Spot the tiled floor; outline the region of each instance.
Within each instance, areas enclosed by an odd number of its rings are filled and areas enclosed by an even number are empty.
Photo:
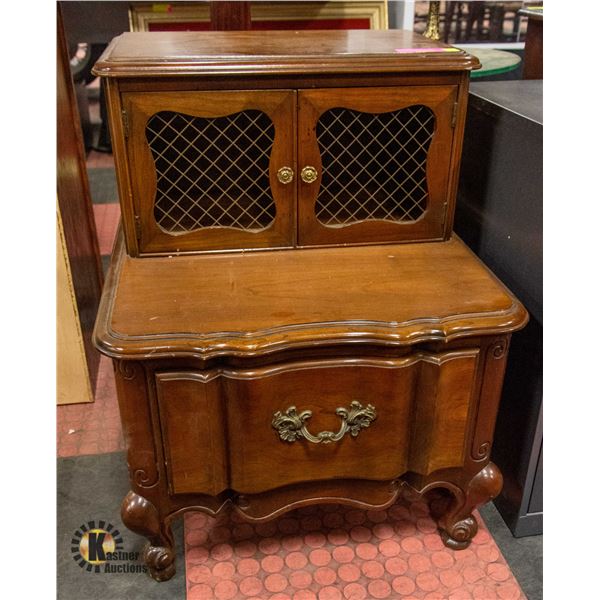
[[[113,371],[110,359],[103,356],[100,362],[94,402],[90,403],[57,406],[57,456],[65,457],[113,452],[125,449],[117,403]],[[90,186],[100,252],[105,264],[111,252],[120,217],[120,208],[116,191],[110,180],[103,185],[94,185],[95,181],[90,173]],[[96,152],[92,150],[87,157],[87,169],[114,169],[114,162],[112,154]]]
[[[187,514],[185,520],[187,599],[195,600],[250,598],[257,600],[355,600],[396,598],[430,600],[522,600],[526,598],[481,518],[476,514],[480,528],[469,549],[455,552],[444,547],[425,502],[403,500],[384,511],[363,511],[337,505],[305,507],[263,524],[250,525],[234,514],[212,519],[200,513]]]
[[[62,457],[112,452],[124,449],[124,443],[117,403],[114,376],[110,359],[101,357],[94,402],[90,403],[64,405],[57,407],[57,456]]]
[[[114,168],[114,160],[112,154],[91,150],[87,157],[86,164],[88,169],[93,168]]]
[[[101,255],[106,256],[111,254],[113,245],[119,222],[120,216],[120,208],[119,204],[111,204],[95,204],[93,208],[100,250]]]

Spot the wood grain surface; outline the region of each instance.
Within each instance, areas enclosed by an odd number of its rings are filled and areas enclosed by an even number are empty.
[[[121,243],[117,249],[97,322],[96,341],[103,351],[115,357],[167,356],[173,353],[180,355],[256,354],[310,344],[373,342],[404,344],[427,340],[447,340],[462,336],[513,331],[526,323],[526,311],[514,297],[456,236],[447,241],[433,243],[288,250],[150,258],[131,258],[126,255]]]
[[[186,76],[202,76],[218,74],[302,73],[307,74],[313,73],[433,71],[456,71],[476,69],[480,67],[478,59],[461,50],[446,52],[439,50],[448,47],[441,43],[432,41],[412,32],[403,30],[331,30],[294,32],[284,31],[270,31],[267,35],[260,31],[220,32],[177,32],[125,33],[113,40],[92,71],[96,74],[109,77]]]

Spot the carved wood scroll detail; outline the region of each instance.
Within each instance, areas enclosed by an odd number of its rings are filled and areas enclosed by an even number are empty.
[[[144,469],[137,469],[132,471],[132,479],[135,484],[139,487],[145,488],[149,488],[155,486],[158,482],[158,471],[155,471],[154,478],[151,478]]]
[[[132,483],[141,488],[148,489],[157,485],[160,478],[155,443],[153,437],[148,433],[152,431],[152,423],[148,395],[148,389],[144,369],[140,363],[135,361],[120,360],[116,361],[115,378],[124,429],[124,435],[128,450],[127,460]]]
[[[504,338],[499,340],[491,347],[491,351],[494,358],[497,359],[503,358],[505,355],[508,347],[507,340]]]
[[[490,451],[491,443],[487,441],[481,444],[473,453],[473,458],[476,460],[481,460],[487,458]]]
[[[471,454],[471,458],[476,461],[481,461],[489,459],[491,448],[491,442],[494,430],[496,410],[492,410],[492,406],[497,406],[499,399],[504,370],[504,360],[507,354],[508,346],[508,339],[504,337],[495,340],[488,346],[482,384],[477,409]],[[487,407],[487,412],[482,414],[482,406]],[[493,394],[496,398],[485,398]],[[501,364],[495,362],[503,360]]]
[[[117,363],[118,372],[123,379],[130,381],[136,378],[136,374],[135,369],[133,365],[130,361],[123,360],[119,360]]]

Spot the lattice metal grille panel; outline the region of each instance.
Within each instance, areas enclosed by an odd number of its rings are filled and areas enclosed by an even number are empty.
[[[435,128],[435,117],[430,108],[420,105],[415,105],[397,111],[380,114],[370,114],[342,108],[334,108],[322,113],[317,125],[317,137],[322,159],[322,178],[315,209],[318,220],[324,225],[337,227],[367,220],[414,221],[426,211],[428,195],[426,176],[427,153]]]
[[[163,230],[175,234],[210,227],[226,227],[252,231],[262,230],[270,225],[275,218],[276,208],[270,191],[269,172],[269,160],[274,141],[274,125],[266,114],[258,110],[248,110],[225,117],[211,118],[194,117],[175,112],[165,111],[154,114],[146,124],[146,136],[155,164],[157,179],[157,187],[154,208],[154,216],[157,223]]]

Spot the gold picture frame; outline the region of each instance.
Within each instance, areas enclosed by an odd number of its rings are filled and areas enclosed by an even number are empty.
[[[369,19],[370,29],[388,29],[388,15],[387,0],[373,0],[343,1],[293,2],[251,2],[251,21],[290,20]],[[210,9],[209,2],[174,2],[172,3],[134,3],[130,5],[129,15],[130,31],[150,31],[150,24],[167,24],[191,22],[210,22]]]

